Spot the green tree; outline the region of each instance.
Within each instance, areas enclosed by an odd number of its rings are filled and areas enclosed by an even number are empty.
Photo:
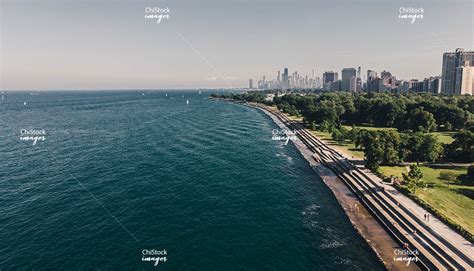
[[[430,132],[435,130],[436,126],[436,122],[432,113],[424,110],[423,108],[417,108],[409,112],[407,123],[409,129],[414,131],[417,132]]]
[[[465,162],[469,163],[474,161],[474,132],[462,130],[453,136],[454,140],[451,144],[447,146],[446,151],[446,155],[448,160],[454,161]]]
[[[410,164],[410,169],[408,174],[404,173],[402,173],[403,178],[411,192],[415,193],[417,188],[422,188],[425,184],[422,180],[423,174],[420,168],[417,164],[412,164],[411,166]]]
[[[456,175],[454,173],[445,171],[443,171],[439,173],[439,179],[445,180],[447,183],[448,188],[452,182],[456,181]]]

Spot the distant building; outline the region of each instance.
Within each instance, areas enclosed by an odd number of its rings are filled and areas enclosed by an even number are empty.
[[[367,82],[374,80],[376,77],[377,79],[377,73],[375,71],[371,70],[367,70]]]
[[[456,90],[460,90],[461,87],[455,83],[461,84],[462,82],[456,79],[460,77],[457,73],[462,71],[461,67],[466,61],[469,62],[469,66],[474,66],[474,51],[465,51],[461,48],[457,48],[455,52],[447,52],[443,54],[442,73],[442,85],[441,89],[442,93],[447,94],[456,94]]]
[[[282,88],[284,89],[288,89],[290,85],[289,84],[289,79],[288,68],[284,68],[284,71],[282,75]]]
[[[341,91],[341,80],[336,80],[338,81],[330,82],[329,85],[329,90],[332,91]]]
[[[380,91],[380,85],[382,85],[381,80],[381,79],[377,77],[375,78],[374,78],[369,81],[367,81],[367,91],[370,92],[376,92]]]
[[[423,92],[424,81],[419,81],[415,79],[412,80],[410,80],[410,91],[415,92]]]
[[[437,77],[430,77],[430,81],[429,84],[430,84],[429,88],[429,92],[436,94],[440,94],[441,92],[441,86],[442,80],[440,76],[435,76]]]
[[[344,91],[349,91],[350,89],[350,81],[352,77],[356,77],[357,74],[356,69],[352,68],[344,68],[342,71],[341,90]]]
[[[454,94],[462,95],[466,94],[471,95],[473,95],[474,83],[474,67],[470,65],[470,61],[466,61],[464,65],[458,68],[457,67],[455,85],[455,90]]]
[[[357,82],[358,77],[354,76],[352,76],[349,80],[349,91],[354,92],[358,91],[357,90]]]
[[[363,90],[363,83],[361,78],[359,77],[357,77],[356,87],[356,91],[358,92],[362,92]]]
[[[379,91],[389,91],[389,92],[396,88],[396,81],[397,83],[396,77],[392,76],[392,74],[391,73],[387,71],[382,71],[381,74],[380,79],[381,77],[381,84],[379,84]]]
[[[398,92],[402,93],[406,93],[410,91],[410,82],[408,81],[403,81],[400,85],[398,91]]]
[[[328,71],[323,73],[323,84],[325,84],[339,80],[338,79],[338,72]]]
[[[253,79],[249,79],[249,89],[253,89]]]

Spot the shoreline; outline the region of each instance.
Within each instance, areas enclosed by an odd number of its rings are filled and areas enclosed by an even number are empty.
[[[314,159],[312,151],[308,149],[304,143],[300,140],[292,141],[292,142],[318,176],[322,179],[326,186],[330,189],[354,228],[370,247],[377,257],[387,270],[421,270],[416,264],[411,264],[407,267],[405,262],[399,261],[394,261],[395,254],[394,250],[400,247],[399,245],[371,213],[366,208],[352,191],[329,169]],[[282,129],[288,128],[274,115],[263,108],[247,105],[253,108],[258,109],[265,113],[276,125]]]

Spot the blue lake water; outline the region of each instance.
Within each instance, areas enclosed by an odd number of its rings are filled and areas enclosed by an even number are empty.
[[[212,91],[187,91],[41,92],[38,96],[26,92],[6,92],[0,106],[0,270],[292,270],[383,270],[374,253],[356,232],[331,192],[323,183],[292,144],[272,140],[272,132],[277,126],[262,112],[248,107],[206,99]],[[154,266],[152,262],[142,262],[143,249],[167,250],[167,261]],[[45,140],[36,142],[20,140],[22,130],[45,130]]]

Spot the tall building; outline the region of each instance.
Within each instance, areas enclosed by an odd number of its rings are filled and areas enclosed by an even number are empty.
[[[372,79],[367,81],[367,91],[372,92],[378,92],[380,89],[380,85],[382,85],[382,80],[380,78],[376,77]]]
[[[415,92],[423,92],[424,81],[423,83],[423,81],[419,81],[415,79],[411,80],[410,81],[411,86],[410,91]]]
[[[339,80],[338,79],[338,72],[328,71],[323,73],[323,84],[325,84]]]
[[[358,77],[354,76],[352,76],[349,80],[349,91],[354,92],[358,91],[357,90],[357,82]]]
[[[376,77],[377,79],[377,72],[376,72],[372,70],[367,70],[367,82],[369,82],[375,79]]]
[[[253,79],[249,79],[249,89],[253,89]]]
[[[332,91],[340,91],[341,89],[341,80],[338,80],[328,83],[329,87],[329,90]]]
[[[473,95],[474,83],[474,66],[471,66],[469,61],[466,61],[464,65],[456,69],[456,73],[455,88],[454,94],[462,95],[466,94],[471,95]]]
[[[386,71],[382,71],[380,76],[381,80],[381,82],[379,86],[379,91],[387,91],[391,92],[392,90],[396,89],[397,83],[396,77],[392,76],[392,75],[390,72]]]
[[[349,91],[350,89],[350,81],[351,77],[356,77],[356,73],[357,73],[355,68],[344,68],[342,71],[341,91]]]
[[[284,71],[282,75],[282,88],[284,89],[288,89],[289,87],[289,81],[288,68],[284,68]]]
[[[474,66],[474,51],[465,51],[461,48],[457,48],[455,52],[447,52],[443,54],[442,73],[442,85],[441,89],[442,93],[447,94],[455,94],[457,89],[459,90],[461,86],[456,86],[456,80],[460,75],[456,74],[463,69],[459,69],[466,61],[470,63],[469,66]],[[458,80],[458,84],[462,83]]]
[[[434,77],[430,77],[430,81],[429,84],[430,84],[429,88],[429,92],[436,94],[442,93],[441,92],[441,86],[442,80],[440,76],[436,76]]]

